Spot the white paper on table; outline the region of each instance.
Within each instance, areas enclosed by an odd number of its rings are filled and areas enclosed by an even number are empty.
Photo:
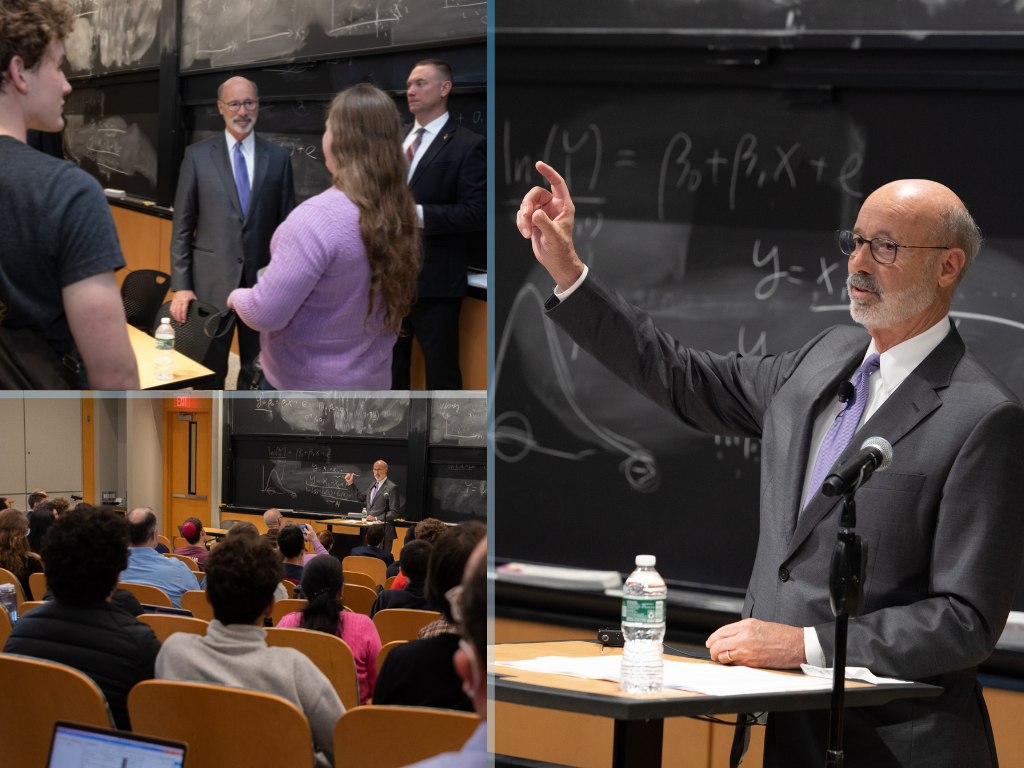
[[[868,668],[862,667],[846,667],[845,676],[846,680],[856,680],[870,683],[875,685],[882,684],[905,684],[911,682],[899,679],[876,677]],[[802,663],[801,668],[806,675],[832,680],[834,676],[833,669],[818,667]]]
[[[829,690],[832,680],[813,676],[785,675],[746,667],[682,662],[665,659],[664,665],[663,687],[719,696],[819,690]],[[503,662],[496,664],[525,670],[618,682],[622,656],[614,656],[579,658],[548,656],[523,661]]]

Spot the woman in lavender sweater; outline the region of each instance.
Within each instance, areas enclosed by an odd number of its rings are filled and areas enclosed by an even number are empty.
[[[392,98],[370,84],[359,84],[337,95],[330,108],[322,144],[327,166],[333,177],[333,187],[299,205],[274,234],[271,245],[272,259],[256,287],[234,290],[227,301],[247,325],[262,332],[260,358],[265,376],[263,389],[390,390],[392,350],[402,321],[413,303],[422,256],[414,204],[406,183],[406,163],[401,149],[401,119]]]

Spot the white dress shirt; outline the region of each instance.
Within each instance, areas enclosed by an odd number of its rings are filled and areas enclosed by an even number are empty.
[[[419,123],[418,118],[403,142],[403,152],[407,151],[414,141],[418,130],[424,128],[421,141],[413,158],[409,165],[407,177],[407,183],[410,181],[419,162],[424,155],[437,134],[441,131],[448,121],[449,116],[446,110],[441,116],[424,126]],[[419,226],[423,227],[423,210],[422,205],[417,204],[416,209]]]
[[[255,165],[255,132],[251,131],[242,141],[242,153],[245,159],[247,168],[250,190],[250,197],[253,188]],[[232,178],[234,178],[235,164],[235,146],[239,141],[225,129],[225,135],[227,146],[229,163],[232,170]]]
[[[880,355],[880,367],[869,379],[869,393],[858,427],[867,421],[910,374],[941,342],[950,331],[948,314],[927,330],[893,347]],[[809,453],[800,498],[801,505],[807,494],[814,465],[821,445],[831,425],[839,413],[841,405],[838,399],[814,421]],[[814,666],[825,667],[827,663],[814,627],[804,627],[804,646],[807,663]],[[575,283],[562,293],[555,287],[554,294],[561,302],[568,298],[586,279],[589,269],[585,264],[583,272]],[[872,338],[860,364],[878,350]]]

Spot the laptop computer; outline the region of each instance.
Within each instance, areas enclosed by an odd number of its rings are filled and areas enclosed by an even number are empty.
[[[59,721],[55,723],[47,767],[52,768],[168,768],[183,768],[188,744],[158,739],[129,732],[94,727]]]

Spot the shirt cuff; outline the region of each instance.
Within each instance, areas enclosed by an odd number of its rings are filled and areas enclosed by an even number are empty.
[[[573,285],[568,288],[563,292],[559,291],[557,285],[554,290],[554,295],[558,298],[560,302],[563,301],[571,295],[583,283],[587,276],[590,268],[584,264],[584,269],[581,275]]]
[[[814,627],[804,627],[804,646],[806,659],[806,663],[810,665],[822,668],[826,668],[826,660]]]
[[[419,227],[423,228],[424,224],[423,213],[423,206],[418,204],[417,203],[416,208],[417,222]]]

